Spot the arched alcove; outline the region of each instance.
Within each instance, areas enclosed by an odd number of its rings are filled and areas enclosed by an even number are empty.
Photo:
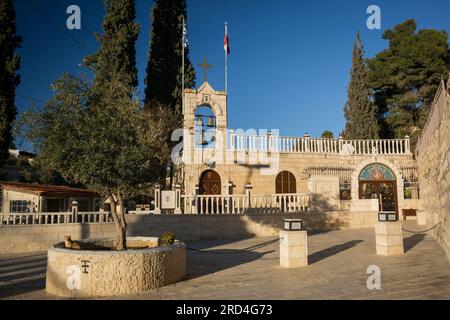
[[[215,144],[217,125],[216,115],[210,105],[204,104],[197,107],[194,114],[195,120],[194,124],[195,136],[195,144],[197,148],[215,148]]]

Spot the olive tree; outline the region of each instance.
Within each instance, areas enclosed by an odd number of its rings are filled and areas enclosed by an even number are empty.
[[[111,203],[111,212],[117,234],[117,250],[126,250],[126,235],[125,200],[140,193],[149,191],[153,184],[163,176],[169,159],[166,118],[170,118],[166,111],[148,113],[143,110],[131,87],[124,87],[123,82],[112,79],[100,89],[85,80],[66,74],[53,84],[54,95],[41,110],[31,109],[23,114],[20,123],[21,131],[26,139],[32,141],[39,155],[39,159],[46,167],[59,173],[69,182],[82,184],[99,192]]]

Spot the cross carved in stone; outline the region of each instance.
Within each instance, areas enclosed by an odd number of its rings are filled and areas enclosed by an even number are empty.
[[[213,65],[208,64],[207,60],[205,57],[203,64],[198,64],[198,66],[204,68],[204,82],[208,81],[207,80],[207,69],[209,68],[213,68]]]

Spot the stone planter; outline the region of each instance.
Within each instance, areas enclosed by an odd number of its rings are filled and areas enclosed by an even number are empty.
[[[74,250],[64,248],[64,243],[57,244],[48,250],[48,256],[46,286],[46,292],[58,296],[79,298],[88,297],[100,297],[136,293],[168,285],[182,280],[186,274],[186,247],[184,243],[178,242],[168,246],[157,247],[159,238],[144,237],[136,238],[129,237],[126,244],[130,248],[137,246],[148,245],[148,248],[123,251]],[[110,246],[113,241],[100,240],[96,241],[79,241],[79,242]]]

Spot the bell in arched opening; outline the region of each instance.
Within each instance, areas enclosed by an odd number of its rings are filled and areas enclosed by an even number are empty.
[[[207,127],[212,128],[216,127],[215,126],[214,120],[213,116],[210,116],[208,120],[208,122]]]
[[[197,117],[196,126],[201,127],[203,127],[203,123],[202,116],[199,116]]]

